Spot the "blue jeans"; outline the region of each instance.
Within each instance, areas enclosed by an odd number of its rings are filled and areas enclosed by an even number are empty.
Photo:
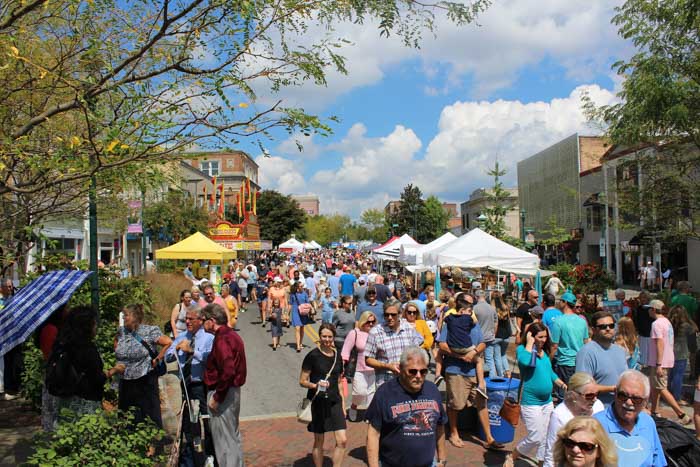
[[[484,359],[484,371],[487,371],[490,377],[494,377],[497,373],[494,356],[495,356],[495,350],[496,346],[494,341],[485,342]]]
[[[669,383],[668,388],[669,390],[677,401],[681,401],[683,380],[685,370],[688,362],[687,358],[682,360],[675,360],[674,367],[670,370],[669,375]]]
[[[505,374],[509,369],[509,364],[507,355],[507,351],[509,343],[507,339],[497,338],[494,341],[494,356],[496,372],[497,376],[501,377],[505,376]]]
[[[328,311],[322,311],[322,323],[331,323],[333,317],[334,311],[332,310]]]

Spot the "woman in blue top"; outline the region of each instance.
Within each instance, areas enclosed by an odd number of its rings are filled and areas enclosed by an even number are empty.
[[[289,301],[291,308],[291,324],[295,327],[296,347],[297,353],[301,352],[303,346],[304,330],[304,326],[313,322],[310,312],[306,314],[301,314],[299,310],[300,307],[313,310],[313,306],[311,304],[307,294],[304,292],[303,283],[299,281],[292,285]]]
[[[549,357],[551,344],[548,331],[545,325],[540,322],[534,322],[528,328],[521,343],[516,350],[516,357],[522,379],[521,416],[526,428],[527,435],[517,445],[512,454],[511,466],[520,455],[529,455],[535,450],[537,462],[543,462],[544,456],[546,436],[553,405],[551,396],[554,384],[566,390],[566,386],[553,371]]]

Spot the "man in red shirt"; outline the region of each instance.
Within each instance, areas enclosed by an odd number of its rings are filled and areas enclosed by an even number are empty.
[[[212,435],[218,464],[222,467],[244,467],[243,456],[239,426],[240,400],[240,388],[246,381],[246,362],[244,344],[240,336],[227,325],[228,321],[226,312],[220,305],[213,303],[207,305],[203,310],[205,331],[215,335],[211,352],[207,361],[204,379],[208,389],[208,403]]]

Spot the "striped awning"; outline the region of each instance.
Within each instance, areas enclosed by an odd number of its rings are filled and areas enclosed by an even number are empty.
[[[91,271],[67,270],[47,272],[20,289],[18,293],[12,297],[0,312],[0,357],[18,345],[22,343],[58,308],[67,302],[75,291],[90,275]]]

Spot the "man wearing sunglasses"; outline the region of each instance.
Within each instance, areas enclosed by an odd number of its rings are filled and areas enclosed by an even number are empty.
[[[643,410],[646,405],[650,392],[650,386],[648,378],[638,370],[626,370],[622,374],[616,387],[614,401],[605,411],[593,415],[599,421],[617,447],[618,459],[618,466],[663,467],[667,465],[654,420]]]
[[[435,466],[444,467],[446,463],[445,433],[444,427],[447,422],[447,416],[443,407],[441,394],[435,384],[426,380],[428,369],[428,356],[424,349],[413,346],[406,349],[401,353],[399,365],[399,375],[380,387],[377,391],[366,413],[368,423],[367,444],[368,465],[372,467],[385,466]]]
[[[592,375],[598,385],[599,399],[607,406],[613,402],[615,388],[620,376],[627,368],[627,363],[624,350],[613,342],[615,334],[615,327],[613,315],[606,311],[601,311],[592,315],[593,339],[582,347],[576,357],[576,372],[584,372]]]

